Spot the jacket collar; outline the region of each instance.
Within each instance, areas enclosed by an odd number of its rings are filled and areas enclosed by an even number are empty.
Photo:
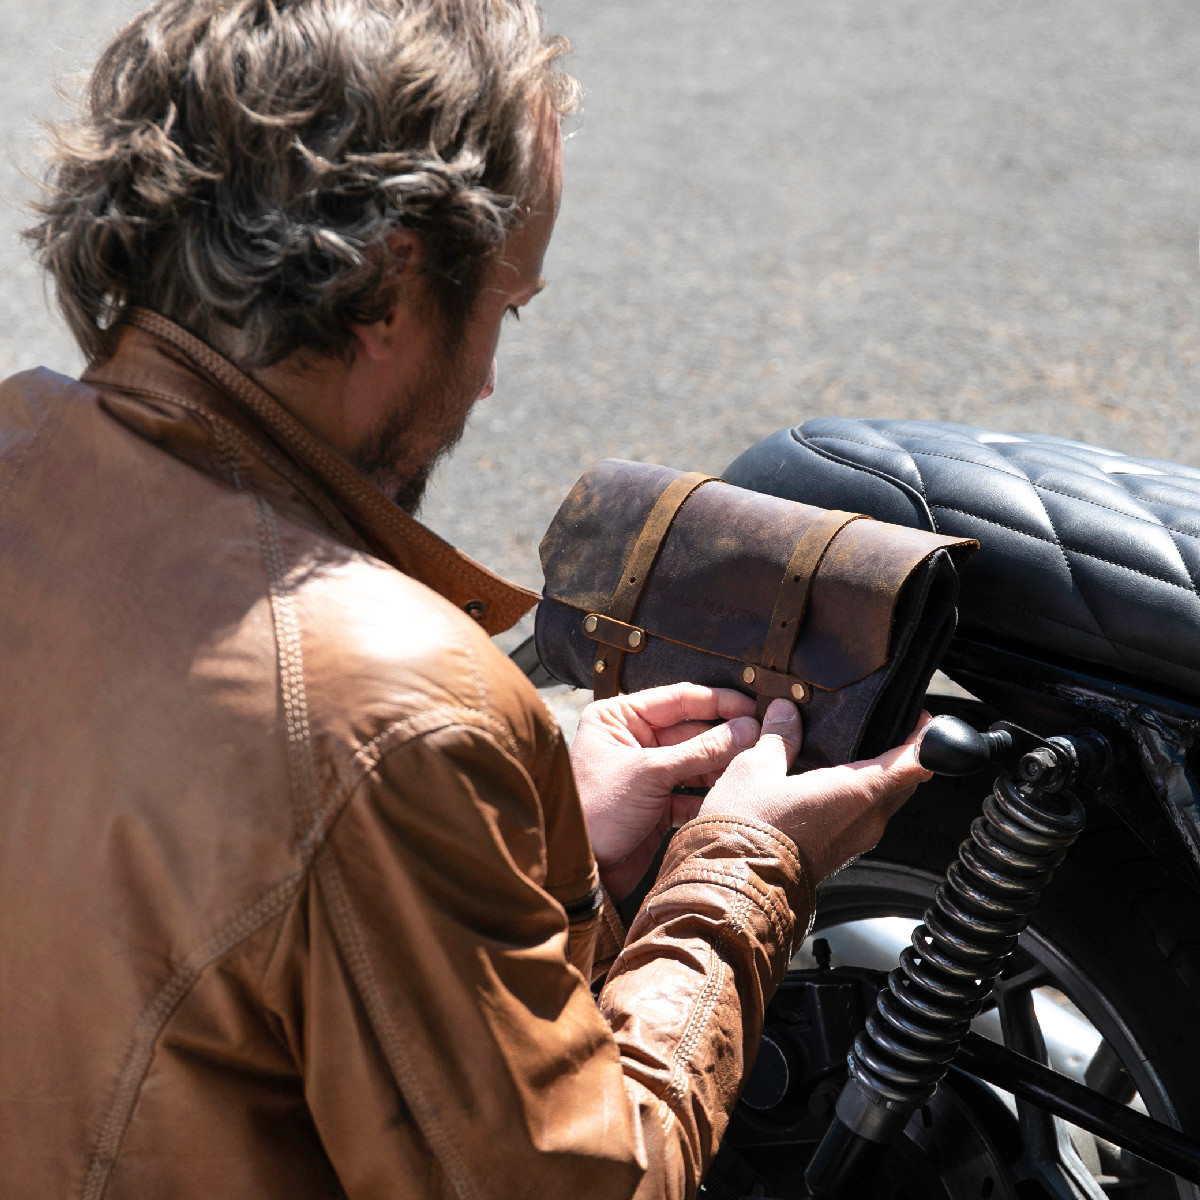
[[[327,510],[328,501],[377,556],[428,586],[471,615],[492,635],[511,627],[538,600],[537,594],[512,584],[473,561],[393,504],[336,452],[292,416],[283,406],[216,351],[167,319],[146,309],[131,309],[114,332],[113,353],[108,359],[89,368],[83,377],[86,382],[194,404],[198,402],[217,413],[230,404],[260,438],[265,437],[298,467],[306,483],[315,484],[322,497],[312,496],[312,487],[301,487],[318,509]]]

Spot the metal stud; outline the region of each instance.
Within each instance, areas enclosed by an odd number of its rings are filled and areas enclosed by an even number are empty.
[[[745,684],[752,684],[756,678],[756,672],[754,667],[750,666],[746,666],[742,672],[742,679]]]
[[[635,648],[641,645],[643,638],[642,631],[634,629],[630,632],[627,639],[630,647]]]
[[[592,633],[596,631],[598,624],[598,619],[596,615],[590,615],[585,618],[584,624],[584,628],[587,633]]]
[[[790,692],[792,699],[797,702],[803,702],[807,700],[809,693],[807,687],[802,683],[795,683],[791,685]]]
[[[464,605],[464,611],[471,617],[477,620],[481,620],[486,613],[487,609],[487,603],[481,600],[471,600]]]
[[[595,673],[602,674],[607,670],[607,662],[603,659],[599,659],[595,661],[594,665]]]

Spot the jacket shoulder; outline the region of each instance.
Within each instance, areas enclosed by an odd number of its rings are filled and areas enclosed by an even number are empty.
[[[484,728],[527,767],[559,741],[557,726],[527,678],[472,619],[428,587],[370,556],[335,544],[296,570],[293,596],[301,629],[304,679],[314,736],[330,738],[353,751],[404,721],[426,724],[433,713],[443,712],[447,723],[466,723]]]

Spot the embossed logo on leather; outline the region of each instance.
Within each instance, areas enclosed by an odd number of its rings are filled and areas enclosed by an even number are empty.
[[[764,616],[742,607],[728,604],[708,596],[701,596],[678,589],[670,595],[670,600],[680,607],[698,612],[712,621],[752,626],[764,624]]]

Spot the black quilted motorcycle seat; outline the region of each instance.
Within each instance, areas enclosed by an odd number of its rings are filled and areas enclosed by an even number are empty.
[[[1200,694],[1200,469],[1143,458],[1056,437],[1009,433],[942,422],[820,418],[770,436],[741,455],[723,474],[731,483],[818,506],[862,512],[879,519],[977,539],[981,548],[963,568],[959,608],[961,632],[992,634]]]

